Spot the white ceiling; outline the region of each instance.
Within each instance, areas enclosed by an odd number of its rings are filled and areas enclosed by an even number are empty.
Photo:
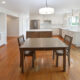
[[[4,0],[6,1],[6,4],[5,5],[1,4],[1,1],[4,1],[2,0],[0,0],[0,7],[4,7],[8,9],[12,10],[19,13],[24,12],[26,13],[28,11],[26,10],[30,8],[31,15],[32,14],[37,14],[38,13],[38,9],[45,6],[45,4],[46,0]],[[71,9],[78,8],[79,10],[80,6],[80,0],[47,0],[48,1],[48,5],[55,8],[55,13],[57,10],[61,11],[59,10],[66,9]]]

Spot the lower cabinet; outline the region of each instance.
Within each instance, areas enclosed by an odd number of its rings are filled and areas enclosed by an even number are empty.
[[[73,37],[72,45],[73,43],[76,47],[80,47],[80,32],[71,31],[67,30],[62,30],[62,37],[64,38],[65,35],[69,35],[69,36]]]
[[[30,31],[32,32],[28,31],[27,30],[26,37],[29,38],[43,38],[52,37],[52,31],[39,31],[41,32],[37,31],[39,32],[35,31],[36,32],[32,31],[34,32]]]
[[[53,36],[59,35],[59,28],[54,28],[53,31]]]

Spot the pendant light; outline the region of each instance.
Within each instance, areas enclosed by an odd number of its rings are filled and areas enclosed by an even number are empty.
[[[46,6],[42,8],[39,9],[39,14],[53,14],[54,12],[54,8],[50,7],[48,7],[47,2],[47,0],[46,1]]]

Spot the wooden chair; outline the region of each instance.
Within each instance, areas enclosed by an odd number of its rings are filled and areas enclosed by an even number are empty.
[[[67,35],[65,35],[64,40],[64,41],[68,46],[68,48],[66,50],[66,54],[68,57],[68,63],[70,67],[70,52],[72,41],[73,38]],[[56,65],[58,68],[58,58],[59,56],[63,56],[64,52],[63,54],[63,50],[57,50],[56,53]]]
[[[24,54],[24,59],[26,55],[27,56],[32,56],[32,67],[34,67],[34,57],[35,59],[34,54],[36,52],[32,51],[25,51]],[[22,36],[18,37],[18,42],[19,48],[25,41],[23,34]],[[20,53],[20,68],[21,66],[21,51]],[[19,49],[20,51],[20,48]]]

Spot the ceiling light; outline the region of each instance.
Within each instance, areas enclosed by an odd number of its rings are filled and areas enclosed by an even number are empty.
[[[50,7],[46,7],[39,9],[39,13],[42,14],[53,14],[54,13],[54,9]]]
[[[48,7],[47,2],[47,0],[46,1],[46,7],[40,8],[39,10],[39,14],[53,14],[54,12],[54,8]]]
[[[6,4],[6,1],[2,1],[2,4]]]

